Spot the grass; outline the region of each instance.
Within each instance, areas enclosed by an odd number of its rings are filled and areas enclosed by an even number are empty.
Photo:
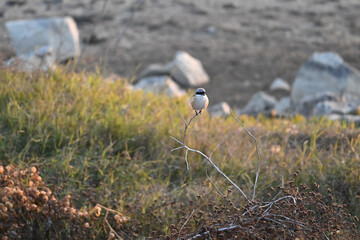
[[[172,100],[168,97],[129,91],[125,81],[107,82],[97,74],[66,72],[60,70],[50,73],[27,74],[10,71],[0,72],[0,157],[2,165],[16,164],[19,169],[34,166],[38,168],[45,184],[61,198],[71,193],[73,204],[78,208],[90,209],[98,203],[120,211],[130,218],[129,222],[120,228],[119,232],[126,237],[137,237],[170,233],[172,223],[180,227],[194,207],[205,209],[209,202],[220,202],[221,198],[206,176],[206,170],[219,189],[224,193],[229,189],[234,190],[206,161],[193,153],[189,153],[190,171],[186,170],[184,151],[169,152],[177,146],[170,136],[182,139],[184,125],[172,103],[173,100],[188,121],[193,113],[187,103],[188,96]],[[289,180],[296,171],[301,170],[295,183],[320,184],[320,192],[325,194],[328,188],[332,189],[335,200],[340,203],[346,203],[351,214],[360,216],[360,130],[353,124],[329,121],[323,118],[307,120],[300,116],[289,119],[271,119],[260,116],[256,118],[241,115],[241,120],[260,142],[262,164],[258,185],[258,198],[262,198],[262,190]],[[226,137],[229,137],[213,154],[213,161],[250,196],[256,171],[256,151],[252,139],[244,133],[233,118],[210,118],[206,113],[195,119],[190,126],[186,140],[189,147],[200,150],[209,155],[213,148]],[[92,229],[91,236],[100,239],[107,235],[100,224]],[[229,197],[240,206],[244,203],[240,195],[233,191]]]

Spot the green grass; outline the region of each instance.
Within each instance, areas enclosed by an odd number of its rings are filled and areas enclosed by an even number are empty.
[[[124,227],[123,232],[132,231],[146,237],[153,231],[169,233],[171,224],[182,225],[181,218],[188,216],[193,209],[184,207],[191,201],[195,202],[197,194],[203,196],[197,206],[204,206],[211,201],[219,201],[220,197],[206,177],[206,170],[221,191],[225,192],[228,188],[233,189],[204,159],[193,153],[189,153],[190,171],[186,170],[183,149],[171,153],[171,149],[178,146],[169,136],[182,139],[184,125],[172,103],[173,100],[188,120],[193,113],[187,103],[188,97],[171,100],[167,97],[128,91],[125,81],[105,82],[98,74],[78,73],[65,73],[61,70],[46,74],[42,73],[30,75],[3,70],[0,75],[0,157],[2,165],[14,163],[21,167],[36,166],[49,187],[61,196],[71,193],[76,207],[91,207],[98,203],[122,211],[131,218],[129,225]],[[241,119],[249,130],[255,135],[260,143],[262,165],[258,186],[258,192],[270,184],[276,186],[292,178],[292,174],[301,169],[297,183],[319,183],[324,194],[329,186],[333,190],[335,201],[347,203],[352,215],[360,215],[360,140],[359,129],[352,124],[332,122],[322,118],[306,120],[300,116],[289,119],[273,119],[242,116]],[[256,152],[252,139],[246,135],[233,118],[210,118],[206,113],[193,120],[186,139],[188,145],[209,155],[214,147],[228,135],[229,139],[220,146],[213,155],[214,162],[250,196],[256,171]],[[233,191],[231,198],[240,205],[244,202],[241,195]],[[103,236],[100,227],[94,233],[94,238]]]

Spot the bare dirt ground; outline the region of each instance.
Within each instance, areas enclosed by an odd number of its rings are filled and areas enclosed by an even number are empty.
[[[53,16],[73,16],[77,22],[82,40],[87,40],[91,34],[107,35],[106,41],[94,44],[83,44],[82,67],[92,70],[96,66],[109,73],[113,72],[126,77],[133,77],[150,63],[166,63],[172,59],[177,50],[184,50],[201,60],[212,81],[205,87],[212,103],[227,101],[233,106],[242,107],[254,92],[267,89],[274,78],[280,77],[291,83],[299,67],[314,51],[336,51],[348,62],[360,70],[360,0],[354,0],[196,0],[69,0],[48,5],[42,0],[29,0],[23,5],[10,6],[3,0],[0,4],[0,55],[3,60],[13,55],[4,25],[7,20]]]

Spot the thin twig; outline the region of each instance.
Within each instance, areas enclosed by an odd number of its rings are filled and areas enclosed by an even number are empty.
[[[186,135],[188,128],[191,123],[191,122],[194,118],[198,116],[197,112],[190,120],[189,123],[185,124],[185,127],[183,139],[183,143],[185,146],[185,141]]]
[[[195,205],[191,213],[185,222],[180,229],[179,234],[178,232],[178,236],[180,236],[180,234],[183,229],[188,222],[191,218],[195,211],[195,210],[197,207],[200,200],[200,196],[197,200]],[[204,189],[203,187],[202,190],[200,194],[198,195],[202,194],[202,193]]]
[[[178,147],[171,150],[171,152],[185,148],[182,146],[180,147]]]
[[[211,159],[212,155],[218,147],[224,143],[230,136],[232,134],[228,134],[217,146],[213,149],[209,156],[210,160]]]
[[[116,213],[122,215],[122,213],[118,211],[108,208],[100,204],[95,204],[97,205],[93,208],[94,209],[90,211],[90,215],[91,214],[95,211],[96,211],[97,207],[101,208],[107,211],[106,212],[106,213],[104,217],[104,221],[108,226],[110,228],[110,232],[113,232],[116,236],[118,239],[122,239],[111,226],[107,220],[108,214],[110,212]]]
[[[209,180],[213,185],[220,195],[224,198],[225,198],[225,195],[220,191],[216,185],[211,179],[208,175],[207,170],[206,168],[206,175]]]
[[[185,140],[187,131],[189,126],[194,118],[200,114],[196,113],[195,114],[191,119],[190,119],[188,123],[186,121],[183,116],[179,110],[177,106],[174,102],[172,102],[175,107],[176,107],[177,111],[181,117],[185,125],[185,127],[183,139],[183,143],[185,146]]]
[[[329,239],[323,231],[323,234],[327,240],[329,240]]]
[[[188,155],[188,149],[186,150],[185,159],[187,167],[187,170],[189,170],[189,165],[187,157]]]
[[[185,125],[187,125],[187,123],[184,118],[180,111],[179,110],[177,106],[174,102],[172,102],[175,107],[177,111],[181,117]]]
[[[107,220],[108,219],[104,219],[106,224],[107,224],[110,229],[110,234],[111,232],[115,234],[118,239],[122,239],[111,226]]]
[[[183,116],[179,110],[177,106],[174,102],[172,102],[175,107],[176,107],[177,111],[181,117],[185,125],[184,135],[183,138],[183,143],[181,144],[185,145],[185,141],[186,135],[188,128],[192,121],[196,116],[198,116],[197,112],[191,119],[190,119],[188,123],[186,121]],[[188,155],[188,150],[186,150],[185,159],[187,167],[187,170],[189,170],[189,165],[187,157]],[[170,150],[173,151],[184,148],[183,146]]]
[[[256,187],[260,171],[260,151],[258,147],[257,140],[247,129],[241,121],[236,117],[232,111],[231,110],[231,114],[235,120],[239,123],[250,137],[254,140],[257,153],[257,168],[255,180],[254,185],[253,192],[252,201],[254,201],[256,192]]]
[[[207,159],[210,164],[234,186],[242,195],[249,203],[250,201],[246,195],[241,189],[241,188],[234,183],[230,178],[217,167],[209,157],[200,151],[193,149],[190,148],[175,138],[173,137],[170,138],[172,139],[181,144],[182,144],[183,147],[189,151],[197,153],[204,157],[206,159]]]
[[[282,215],[277,215],[274,214],[270,215],[266,215],[268,216],[279,217],[283,218],[287,220],[287,222],[290,222],[296,225],[298,225],[307,230],[311,230],[311,228],[307,227],[304,223],[297,221]],[[280,219],[276,219],[279,220],[277,221],[284,222],[284,221]]]
[[[183,229],[189,220],[190,220],[192,216],[195,211],[195,209],[193,209],[191,213],[185,222],[180,229],[179,234],[180,237],[180,234]]]

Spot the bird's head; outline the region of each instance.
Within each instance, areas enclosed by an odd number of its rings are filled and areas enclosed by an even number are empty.
[[[205,89],[203,88],[199,88],[195,91],[195,95],[200,95],[204,96],[206,93]]]

